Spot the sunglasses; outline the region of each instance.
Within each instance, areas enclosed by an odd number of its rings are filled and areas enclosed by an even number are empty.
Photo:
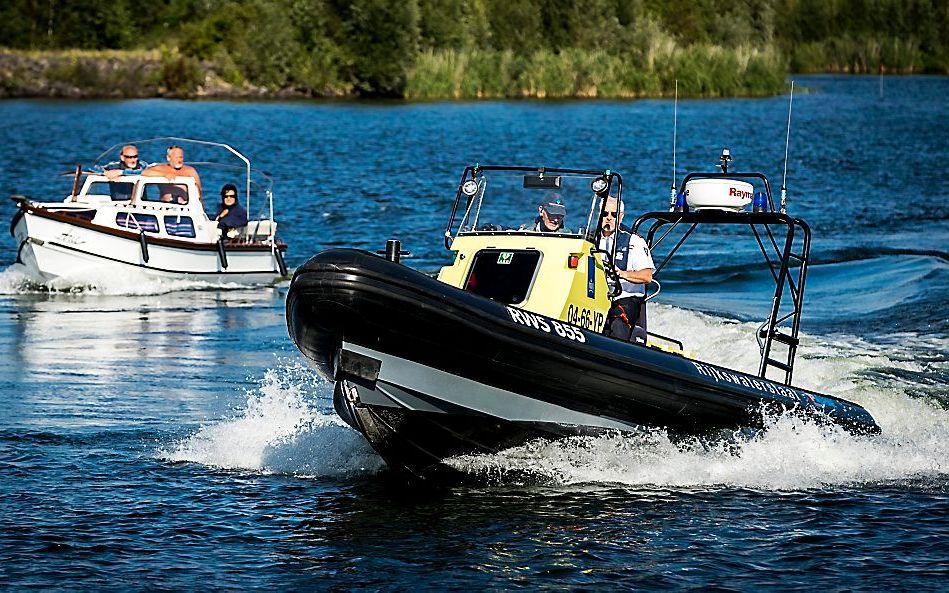
[[[222,196],[225,198],[237,198],[237,195],[235,194],[229,193]]]
[[[131,159],[135,159],[139,158],[139,155],[138,154],[132,155],[126,155],[124,154],[120,156],[123,158]]]
[[[610,217],[614,217],[615,219],[617,212],[615,211],[604,211],[603,213],[603,217],[605,218]]]

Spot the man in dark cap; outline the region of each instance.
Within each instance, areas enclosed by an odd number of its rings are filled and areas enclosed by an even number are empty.
[[[560,195],[556,193],[550,193],[538,206],[538,215],[533,225],[524,225],[523,229],[547,233],[556,233],[563,232],[566,213],[566,207]]]

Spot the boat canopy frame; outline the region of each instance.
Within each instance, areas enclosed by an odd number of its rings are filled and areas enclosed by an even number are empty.
[[[444,242],[446,249],[450,250],[454,239],[463,232],[460,227],[454,236],[452,232],[462,199],[466,198],[464,212],[468,211],[475,199],[483,202],[484,192],[484,184],[479,184],[477,193],[469,196],[462,191],[467,181],[478,181],[479,175],[487,171],[514,172],[537,175],[540,177],[561,175],[595,177],[603,179],[606,183],[605,188],[595,192],[591,186],[591,207],[587,217],[587,225],[582,231],[574,234],[557,234],[550,237],[575,238],[580,237],[593,245],[590,251],[591,255],[602,254],[606,259],[605,272],[610,280],[612,288],[610,294],[613,299],[621,293],[621,282],[614,265],[618,244],[615,240],[610,251],[604,250],[599,247],[602,232],[600,226],[606,207],[607,198],[612,197],[616,198],[619,204],[623,204],[623,179],[621,174],[612,170],[558,168],[538,166],[486,165],[475,164],[466,167],[459,182],[447,225],[444,232]],[[472,230],[464,231],[464,235],[536,235],[534,231],[506,230]],[[600,200],[596,207],[596,199]]]
[[[539,166],[484,165],[477,164],[466,167],[458,184],[455,197],[444,233],[444,242],[446,249],[450,249],[454,238],[462,232],[459,228],[456,234],[452,233],[462,200],[466,197],[465,212],[476,198],[464,194],[463,189],[467,181],[477,181],[480,174],[491,171],[508,172],[520,172],[526,174],[535,174],[541,177],[561,175],[602,177],[608,185],[602,191],[594,193],[591,188],[591,194],[600,198],[599,211],[594,219],[592,208],[588,215],[588,224],[582,233],[562,235],[566,237],[580,236],[597,246],[600,236],[599,222],[602,218],[607,196],[613,196],[622,201],[623,180],[620,173],[610,170],[556,168]],[[478,230],[464,231],[466,235],[514,234],[518,231]],[[483,186],[479,190],[478,199],[483,200]]]
[[[692,178],[752,178],[764,181],[768,199],[768,208],[762,212],[752,212],[711,209],[676,211],[657,211],[644,213],[633,223],[632,232],[636,233],[649,222],[648,229],[644,237],[650,250],[655,250],[680,224],[689,226],[655,269],[655,275],[660,272],[700,225],[725,225],[746,226],[750,228],[775,284],[770,313],[757,329],[756,336],[760,351],[759,376],[765,379],[769,368],[775,368],[784,373],[784,383],[790,387],[797,350],[811,240],[811,229],[804,220],[774,210],[771,188],[766,177],[759,173],[690,173],[684,178],[682,186]],[[773,351],[774,341],[787,346],[786,356],[780,361]],[[790,296],[790,311],[782,312],[785,293]],[[776,228],[784,228],[783,247],[780,234],[776,234]],[[797,266],[797,274],[793,273],[793,266]]]
[[[92,164],[93,168],[101,166],[100,162],[114,151],[127,145],[133,145],[137,146],[171,142],[176,143],[183,143],[223,149],[241,161],[243,165],[239,167],[233,164],[210,161],[189,161],[189,166],[213,166],[223,168],[237,167],[245,173],[245,208],[249,215],[252,211],[251,204],[252,168],[250,159],[242,153],[226,143],[172,136],[165,136],[146,139],[126,141],[115,144],[108,148],[95,158]],[[270,227],[273,228],[274,217],[273,202],[273,177],[265,171],[255,170],[254,173],[266,180],[266,184],[255,182],[263,190],[268,203]],[[269,238],[273,243],[273,235]]]

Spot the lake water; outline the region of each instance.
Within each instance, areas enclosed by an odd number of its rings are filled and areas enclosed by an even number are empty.
[[[0,587],[84,590],[193,589],[520,589],[937,590],[949,583],[949,188],[949,78],[808,77],[796,81],[810,92],[796,94],[789,166],[790,211],[810,221],[815,234],[796,384],[861,403],[877,418],[884,434],[867,439],[785,418],[739,450],[674,447],[663,434],[535,443],[493,456],[459,459],[453,463],[478,476],[480,485],[436,490],[409,489],[387,472],[367,444],[332,413],[331,387],[309,370],[287,336],[283,310],[286,287],[247,289],[143,281],[136,278],[77,278],[41,288],[24,282],[11,237],[0,248]],[[114,102],[9,101],[0,103],[0,192],[49,199],[68,193],[68,180],[56,175],[121,140],[172,135],[227,141],[275,176],[276,212],[291,267],[327,246],[382,248],[385,238],[399,237],[414,256],[407,264],[432,272],[448,259],[440,237],[461,171],[466,164],[537,164],[614,169],[624,174],[628,212],[665,208],[671,177],[672,102],[519,102],[407,104],[132,101]],[[752,267],[756,246],[726,233],[701,237],[668,275],[651,321],[662,334],[682,336],[703,359],[740,369],[756,368],[754,330],[768,298],[768,274]],[[780,187],[788,99],[681,101],[679,107],[679,171],[711,168],[726,145],[738,169],[763,170]],[[5,201],[0,212],[9,221],[14,203]]]

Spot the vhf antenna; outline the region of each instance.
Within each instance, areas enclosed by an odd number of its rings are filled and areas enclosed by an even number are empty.
[[[674,115],[673,140],[673,162],[672,179],[670,195],[670,204],[669,206],[670,212],[675,210],[677,199],[676,172],[676,151],[677,129],[677,112],[678,90],[677,78],[675,84]]]
[[[782,214],[786,214],[787,204],[787,189],[786,184],[789,143],[789,139],[791,126],[791,120],[793,101],[794,82],[792,79],[791,83],[789,103],[786,142],[786,147],[784,161],[784,173],[782,181],[781,194],[781,204],[780,209]]]

